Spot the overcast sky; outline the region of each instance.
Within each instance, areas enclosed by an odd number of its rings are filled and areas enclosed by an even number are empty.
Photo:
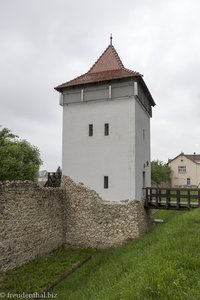
[[[43,164],[42,168],[53,172],[61,163],[62,123],[62,108],[58,105],[59,93],[54,90],[56,86],[86,72],[108,46],[110,33],[113,33],[113,44],[126,68],[141,72],[145,81],[156,103],[151,121],[152,152],[152,159],[158,159],[167,162],[168,158],[173,158],[181,152],[190,153],[200,153],[200,21],[200,0],[126,0],[122,1],[96,0],[73,1],[65,0],[0,0],[0,124],[10,129],[21,138],[27,140],[40,149]]]

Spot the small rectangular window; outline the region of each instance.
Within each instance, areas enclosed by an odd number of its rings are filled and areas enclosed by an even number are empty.
[[[112,97],[112,89],[110,84],[109,86],[109,99],[113,98]]]
[[[104,189],[108,189],[108,176],[104,176]]]
[[[109,135],[109,123],[105,123],[104,126],[104,135],[107,136]]]
[[[146,173],[147,172],[143,171],[143,188],[146,188]]]
[[[145,129],[143,129],[143,140],[145,140]]]
[[[191,184],[191,179],[189,178],[187,178],[187,185],[190,186]]]
[[[185,174],[186,172],[186,166],[178,166],[178,173],[181,174]]]
[[[89,124],[89,136],[93,136],[93,124]]]
[[[84,90],[82,88],[81,93],[81,101],[85,100],[84,99]]]

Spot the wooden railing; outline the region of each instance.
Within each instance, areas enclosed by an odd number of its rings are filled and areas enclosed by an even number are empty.
[[[152,188],[148,187],[143,189],[145,194],[144,196],[145,198],[145,208],[166,209],[187,209],[196,208],[200,207],[200,189],[196,188]]]

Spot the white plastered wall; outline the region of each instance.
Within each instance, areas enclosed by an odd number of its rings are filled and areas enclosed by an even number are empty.
[[[146,111],[136,98],[135,103],[135,183],[136,187],[135,196],[137,200],[141,200],[143,197],[143,192],[142,188],[145,187],[150,187],[151,185],[151,173],[150,160],[151,162],[150,155],[150,118],[147,112]],[[145,180],[144,181],[143,176],[145,176]],[[143,175],[143,172],[145,172],[145,175]]]
[[[135,107],[133,98],[125,99],[99,101],[95,101],[79,103],[74,103],[63,106],[63,174],[70,176],[74,181],[82,182],[87,186],[97,191],[104,200],[115,201],[130,199],[135,199],[135,166],[134,162],[135,150],[135,122],[134,118],[135,114],[134,107]],[[109,136],[104,136],[104,124],[109,122],[109,128],[110,132]],[[109,176],[109,188],[104,190],[104,176]],[[88,130],[89,124],[93,124],[93,128],[94,133],[91,138],[88,134]]]

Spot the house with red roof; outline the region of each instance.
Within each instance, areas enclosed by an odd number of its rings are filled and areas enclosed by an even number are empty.
[[[60,104],[63,109],[63,137],[62,170],[63,174],[71,177],[74,181],[81,182],[85,185],[95,190],[104,200],[113,201],[118,201],[132,199],[142,200],[143,195],[142,187],[149,186],[151,182],[150,167],[150,119],[152,115],[152,108],[155,104],[150,92],[145,83],[142,75],[138,72],[125,68],[116,50],[112,44],[112,38],[110,44],[86,73],[60,85],[54,88],[60,93]]]
[[[195,152],[192,154],[186,154],[182,153],[172,159],[169,159],[168,164],[172,171],[171,178],[171,183],[172,187],[199,187],[200,185],[200,154],[196,154]]]

